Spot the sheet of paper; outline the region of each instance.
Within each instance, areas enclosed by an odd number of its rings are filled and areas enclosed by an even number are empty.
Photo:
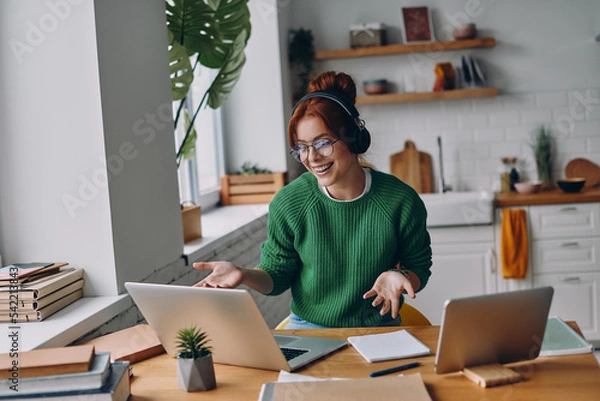
[[[314,381],[318,381],[341,380],[345,380],[347,379],[334,377],[326,378],[319,378],[311,376],[288,372],[284,371],[280,371],[277,382],[295,382]]]

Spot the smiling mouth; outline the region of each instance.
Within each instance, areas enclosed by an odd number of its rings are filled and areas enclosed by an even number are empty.
[[[328,170],[333,164],[334,163],[329,163],[329,164],[322,166],[314,167],[311,169],[317,173],[322,173]]]

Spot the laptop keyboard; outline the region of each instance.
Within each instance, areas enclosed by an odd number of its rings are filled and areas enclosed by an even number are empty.
[[[290,348],[282,347],[280,348],[284,355],[287,361],[289,361],[309,351],[305,349]]]

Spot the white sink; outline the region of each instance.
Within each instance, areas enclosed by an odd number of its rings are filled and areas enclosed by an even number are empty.
[[[427,223],[428,227],[462,226],[492,224],[494,215],[494,193],[485,191],[471,192],[451,192],[441,193],[419,194],[424,202],[428,212]]]

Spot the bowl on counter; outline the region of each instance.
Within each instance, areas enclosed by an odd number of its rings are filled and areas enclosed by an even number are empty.
[[[518,193],[527,194],[537,193],[540,190],[541,186],[541,182],[537,181],[530,181],[526,182],[522,182],[516,183],[514,184],[515,188]]]
[[[386,79],[375,79],[373,80],[368,80],[363,82],[363,91],[369,95],[386,93],[388,89],[388,83]]]
[[[557,181],[558,186],[565,192],[573,193],[578,192],[584,187],[586,181],[585,178],[575,177],[571,178],[562,179]]]

